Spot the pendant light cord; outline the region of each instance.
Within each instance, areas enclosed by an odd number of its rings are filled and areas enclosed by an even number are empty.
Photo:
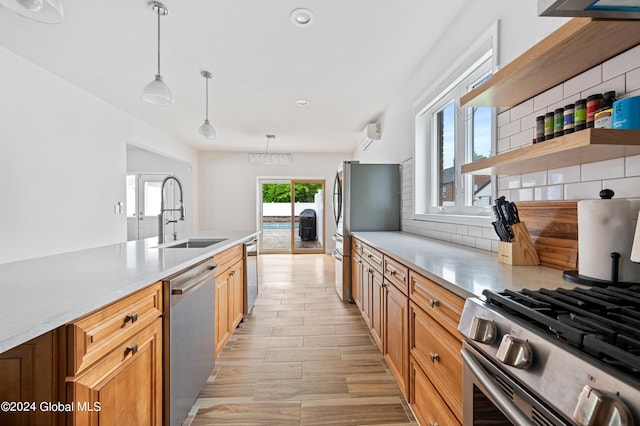
[[[208,93],[208,84],[209,78],[207,77],[205,77],[206,83],[206,119],[208,122],[209,116],[209,112],[208,103],[209,105],[208,98],[209,100]]]
[[[157,48],[158,68],[158,75],[161,75],[160,70],[160,21],[161,11],[159,7],[157,9],[157,18],[158,22],[157,26],[158,28],[158,32],[157,41],[158,39]]]

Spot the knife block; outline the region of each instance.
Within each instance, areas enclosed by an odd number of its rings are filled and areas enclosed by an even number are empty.
[[[506,242],[500,241],[498,247],[498,262],[514,266],[539,265],[540,261],[539,257],[531,239],[527,228],[524,222],[511,225],[511,228],[515,237],[512,242]]]

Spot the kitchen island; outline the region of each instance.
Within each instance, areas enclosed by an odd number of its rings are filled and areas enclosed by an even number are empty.
[[[200,239],[217,238],[225,241],[203,248],[170,248],[158,247],[157,238],[151,238],[4,264],[0,264],[1,288],[3,296],[0,323],[0,354],[8,350],[126,296],[249,239],[255,235],[256,231],[200,231],[187,237]],[[167,247],[181,240],[165,243]]]

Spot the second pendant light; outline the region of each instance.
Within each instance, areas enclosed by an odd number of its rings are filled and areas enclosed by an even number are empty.
[[[211,72],[207,71],[201,71],[201,75],[205,78],[206,84],[206,113],[205,120],[198,130],[198,134],[202,137],[209,140],[214,139],[217,137],[215,128],[209,123],[209,118],[208,83],[212,76]]]

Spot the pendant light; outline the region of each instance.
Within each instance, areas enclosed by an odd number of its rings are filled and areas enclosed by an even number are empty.
[[[45,23],[58,23],[62,21],[64,15],[61,0],[0,0],[0,5],[20,15],[38,22]]]
[[[158,68],[154,80],[145,86],[142,98],[147,102],[161,106],[170,106],[174,105],[174,97],[167,85],[163,81],[160,71],[160,17],[168,15],[168,9],[161,3],[157,1],[151,1],[146,4],[157,14],[158,44],[157,56],[158,60]]]
[[[215,128],[210,124],[209,119],[209,108],[208,91],[209,93],[208,84],[209,80],[212,76],[211,72],[207,71],[201,71],[201,75],[205,78],[206,84],[206,113],[205,120],[198,130],[198,134],[202,137],[209,140],[214,139],[217,137]]]

